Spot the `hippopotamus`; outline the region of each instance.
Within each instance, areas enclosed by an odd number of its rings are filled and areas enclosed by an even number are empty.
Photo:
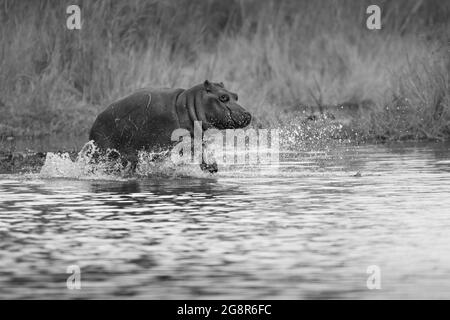
[[[187,129],[193,137],[195,122],[201,121],[201,131],[213,128],[221,130],[243,128],[250,124],[251,114],[238,104],[238,95],[227,90],[223,83],[216,83],[205,80],[204,83],[198,84],[189,89],[175,88],[154,89],[150,88],[139,90],[113,103],[98,115],[90,131],[89,139],[101,150],[115,149],[123,156],[126,155],[128,160],[134,158],[133,165],[137,163],[137,152],[141,150],[150,151],[158,151],[170,149],[174,143],[171,139],[172,132],[178,128]],[[217,164],[208,165],[202,160],[201,168],[213,172],[217,171]]]

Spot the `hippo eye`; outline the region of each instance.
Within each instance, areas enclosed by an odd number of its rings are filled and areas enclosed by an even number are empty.
[[[228,102],[229,100],[229,96],[227,95],[221,95],[219,98],[220,101],[224,103]]]

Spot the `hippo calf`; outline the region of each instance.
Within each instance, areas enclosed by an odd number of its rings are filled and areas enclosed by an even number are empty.
[[[131,161],[135,166],[137,162],[137,154],[138,150],[155,151],[167,150],[174,145],[171,139],[172,132],[180,128],[187,129],[193,138],[194,130],[194,122],[201,121],[203,131],[211,128],[224,129],[234,129],[247,127],[251,120],[251,115],[237,103],[238,98],[236,94],[225,89],[223,83],[214,83],[207,80],[189,89],[142,89],[112,104],[97,117],[91,129],[89,139],[95,143],[100,150],[114,149]],[[217,164],[207,165],[204,160],[201,167],[212,172],[217,171]]]

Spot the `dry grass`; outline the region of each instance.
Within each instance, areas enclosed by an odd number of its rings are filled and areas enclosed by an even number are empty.
[[[378,1],[383,11],[382,18],[383,30],[369,31],[365,26],[367,1],[244,1],[210,1],[196,0],[164,1],[76,1],[82,8],[83,27],[81,31],[70,31],[65,28],[65,4],[60,1],[22,1],[0,0],[0,136],[34,136],[50,134],[85,134],[99,111],[111,101],[140,87],[149,86],[189,87],[206,79],[224,82],[232,90],[239,92],[243,105],[253,113],[261,126],[278,126],[300,110],[300,105],[333,105],[348,101],[358,102],[370,99],[375,105],[368,115],[350,123],[350,130],[366,137],[378,139],[450,139],[449,51],[450,7],[447,1]]]

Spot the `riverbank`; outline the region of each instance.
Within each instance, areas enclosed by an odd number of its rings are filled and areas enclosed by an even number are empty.
[[[320,130],[320,135],[327,131],[330,137],[338,139],[349,139],[355,142],[418,141],[450,141],[450,119],[449,106],[442,100],[437,100],[432,110],[421,110],[412,106],[406,98],[394,98],[391,103],[379,108],[372,100],[366,100],[359,102],[345,102],[337,105],[313,106],[300,105],[288,108],[281,108],[268,116],[267,114],[253,113],[254,118],[249,127],[258,128],[278,128],[284,130],[291,127],[302,130],[306,135],[313,136]],[[75,108],[63,114],[55,114],[49,119],[45,116],[38,118],[29,114],[14,116],[4,112],[4,118],[0,119],[0,141],[4,145],[8,145],[8,141],[13,141],[19,139],[42,139],[60,136],[65,137],[88,137],[89,131],[98,113],[102,110],[103,106],[91,106]],[[327,130],[323,129],[328,126]]]

